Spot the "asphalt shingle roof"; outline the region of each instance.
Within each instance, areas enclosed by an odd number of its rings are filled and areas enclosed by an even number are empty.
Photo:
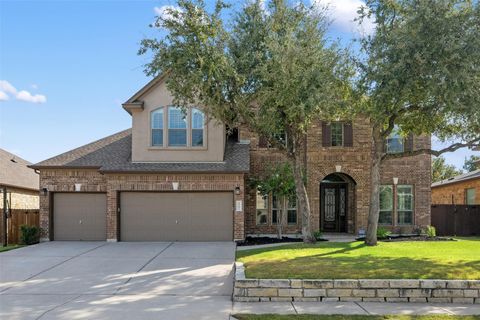
[[[39,190],[39,175],[32,169],[28,167],[31,163],[5,150],[0,149],[0,185],[4,185],[26,189]]]
[[[477,170],[459,175],[456,176],[449,179],[444,180],[436,182],[431,185],[431,187],[436,187],[446,185],[463,181],[473,179],[480,179],[480,169]]]
[[[131,130],[126,130],[54,157],[31,166],[33,168],[97,168],[102,172],[202,172],[248,172],[250,164],[249,144],[228,142],[226,146],[224,160],[224,162],[131,162]]]

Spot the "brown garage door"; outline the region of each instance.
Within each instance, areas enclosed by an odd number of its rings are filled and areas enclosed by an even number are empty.
[[[55,193],[54,198],[53,214],[54,228],[53,232],[55,240],[106,240],[106,206],[107,202],[105,194],[87,193]]]
[[[231,241],[233,237],[233,194],[226,192],[169,193],[141,192],[122,192],[121,197],[121,212],[120,216],[121,226],[121,241]]]

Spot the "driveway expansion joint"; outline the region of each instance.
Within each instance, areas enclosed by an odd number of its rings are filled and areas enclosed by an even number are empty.
[[[56,309],[60,307],[64,306],[69,303],[80,297],[82,295],[75,295],[74,297],[66,301],[65,302],[51,308],[42,313],[42,314],[35,319],[35,320],[39,320],[40,319],[48,313],[55,310]]]
[[[357,302],[353,302],[358,306],[362,309],[362,310],[366,312],[366,314],[371,315],[371,313],[364,307],[359,303]]]

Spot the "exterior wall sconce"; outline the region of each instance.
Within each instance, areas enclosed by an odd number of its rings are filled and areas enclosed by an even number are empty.
[[[342,166],[341,165],[337,165],[335,166],[336,172],[341,172]]]
[[[80,192],[81,190],[82,184],[78,183],[74,184],[75,188],[75,192]]]
[[[41,193],[42,196],[47,196],[48,193],[48,189],[46,188],[42,188]]]
[[[394,177],[393,180],[393,184],[395,185],[399,184],[398,183],[399,178],[398,177]]]
[[[173,191],[174,190],[178,190],[179,186],[179,182],[172,182]]]
[[[235,189],[235,195],[240,195],[240,191],[241,191],[239,186],[236,186]]]

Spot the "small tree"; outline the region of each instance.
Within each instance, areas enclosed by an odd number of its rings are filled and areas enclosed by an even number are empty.
[[[174,103],[181,106],[200,104],[208,115],[225,123],[231,128],[241,126],[267,139],[271,145],[281,151],[292,165],[298,204],[298,211],[301,216],[303,238],[305,242],[315,241],[312,233],[310,205],[302,175],[304,170],[303,155],[305,136],[313,121],[321,117],[328,117],[346,105],[345,99],[351,92],[349,79],[352,75],[351,63],[345,60],[346,54],[335,45],[328,44],[326,37],[327,19],[323,11],[308,7],[300,2],[289,6],[286,0],[267,1],[266,12],[263,0],[254,0],[244,5],[231,21],[223,21],[224,11],[228,6],[220,0],[216,2],[214,11],[209,13],[203,0],[178,0],[178,10],[169,9],[164,17],[158,17],[156,25],[163,27],[159,39],[143,39],[139,54],[150,52],[154,55],[146,67],[146,75],[153,75],[168,72],[167,86],[174,98]]]
[[[287,223],[287,218],[289,202],[296,201],[295,192],[295,181],[290,163],[286,162],[270,168],[265,176],[252,178],[251,183],[252,187],[256,187],[258,191],[265,197],[269,197],[271,195],[275,197],[280,207],[277,210],[277,221],[275,221],[277,226],[277,235],[279,239],[282,239],[283,233],[283,228]]]
[[[375,245],[377,241],[376,234],[379,216],[379,203],[380,169],[383,162],[390,159],[426,154],[438,156],[446,152],[451,152],[466,147],[478,147],[480,143],[480,7],[479,3],[466,0],[438,0],[434,1],[414,0],[367,0],[365,7],[360,10],[361,18],[373,17],[376,23],[375,34],[362,39],[362,47],[365,59],[360,65],[359,87],[361,94],[360,113],[368,115],[371,120],[373,143],[371,174],[371,204],[368,219],[366,245]],[[443,141],[458,141],[440,150],[425,148],[392,154],[387,154],[384,149],[385,140],[397,127],[404,136],[410,135],[433,134]]]
[[[468,158],[465,158],[465,160],[463,168],[467,172],[471,172],[477,170],[475,169],[480,169],[480,156],[472,155]]]
[[[447,164],[444,157],[440,156],[438,157],[433,157],[432,160],[432,182],[436,182],[448,179],[458,175],[462,173],[462,171],[461,170],[457,170],[455,166]]]

